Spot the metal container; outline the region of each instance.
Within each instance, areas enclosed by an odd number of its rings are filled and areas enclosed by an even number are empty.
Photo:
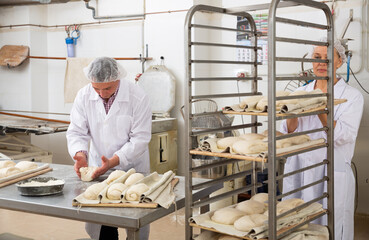
[[[219,166],[212,168],[210,168],[192,173],[193,178],[194,177],[201,178],[215,179],[221,177],[226,176],[227,165],[221,165],[223,166]],[[215,163],[223,159],[224,158],[212,157],[204,158],[205,156],[201,156],[202,158],[196,158],[192,159],[192,163],[193,167],[196,167],[213,163]]]
[[[26,183],[31,182],[36,182],[45,183],[51,180],[61,180],[56,178],[50,177],[35,177],[37,178],[28,179],[17,183],[16,185],[21,195],[28,196],[43,196],[61,193],[63,189],[65,181],[63,180],[62,179],[63,183],[53,185],[39,186],[29,186],[25,185]]]

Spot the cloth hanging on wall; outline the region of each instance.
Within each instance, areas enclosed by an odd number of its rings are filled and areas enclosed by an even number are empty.
[[[67,103],[73,103],[76,96],[79,90],[90,82],[86,77],[83,71],[84,67],[88,66],[89,63],[93,61],[94,58],[67,58],[67,63],[65,75],[64,86],[64,102]]]

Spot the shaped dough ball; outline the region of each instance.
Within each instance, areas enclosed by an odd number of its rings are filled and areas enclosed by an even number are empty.
[[[299,136],[298,136],[290,138],[291,143],[294,145],[302,144],[311,140],[309,136],[307,135],[301,135]]]
[[[17,164],[16,163],[10,160],[3,160],[5,161],[0,161],[0,169],[3,168],[9,167],[13,167]]]
[[[218,240],[243,240],[240,238],[227,235],[222,235],[220,236],[219,236]]]
[[[247,215],[238,219],[234,224],[235,229],[239,230],[240,231],[248,232],[253,228],[258,227],[264,225],[264,222],[267,221],[268,217],[262,214],[254,214],[252,215]]]
[[[217,147],[221,149],[227,149],[225,148],[230,147],[236,142],[242,140],[242,138],[238,137],[225,137],[227,138],[223,138],[217,141]]]
[[[238,203],[235,208],[243,212],[248,215],[255,214],[261,214],[265,212],[265,206],[263,203],[256,201],[252,200],[249,200]]]
[[[140,173],[135,173],[131,175],[126,179],[125,184],[125,185],[130,186],[136,183],[145,177],[144,176],[144,175]]]
[[[109,184],[120,177],[124,175],[126,172],[122,170],[116,170],[111,173],[109,175],[106,181],[107,181],[107,184]]]
[[[2,178],[10,176],[21,172],[21,170],[16,167],[8,167],[0,169],[0,178]]]
[[[127,191],[125,195],[126,200],[131,201],[137,201],[139,200],[141,195],[145,192],[149,190],[149,188],[146,184],[142,183],[140,183],[135,185],[134,185],[130,187]]]
[[[93,180],[92,176],[95,171],[98,167],[92,167],[88,166],[90,167],[81,167],[79,170],[81,174],[81,180],[84,181],[91,181]]]
[[[106,182],[104,180],[103,182],[97,183],[92,185],[88,187],[84,193],[84,197],[87,199],[91,200],[95,200],[97,199],[99,194],[104,188],[108,186]]]
[[[305,203],[302,199],[294,198],[290,198],[292,199],[287,199],[282,201],[277,204],[277,215],[281,214],[301,205],[304,203]],[[294,213],[289,214],[290,215]]]
[[[245,215],[245,213],[241,211],[231,207],[227,207],[215,211],[212,217],[211,216],[211,220],[217,223],[229,225],[232,225],[236,220]]]
[[[114,183],[108,188],[107,193],[107,198],[114,200],[118,200],[121,199],[122,192],[128,187],[125,184],[121,183]]]
[[[242,140],[250,141],[261,140],[265,138],[265,136],[261,134],[253,133],[248,133],[240,135],[240,138],[244,139]]]
[[[265,203],[263,204],[267,203],[268,199],[268,194],[266,193],[257,193],[259,194],[255,194],[251,199],[251,200],[263,203]]]
[[[35,169],[39,166],[34,162],[28,161],[23,161],[19,162],[14,166],[19,169],[23,172],[29,170]]]
[[[256,154],[267,151],[268,147],[268,144],[265,142],[259,140],[257,141],[252,141],[254,142],[246,141],[239,141],[233,144],[232,147],[233,152],[240,154]]]

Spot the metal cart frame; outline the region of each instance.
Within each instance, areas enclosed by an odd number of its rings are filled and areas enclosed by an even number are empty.
[[[199,114],[192,114],[191,101],[195,99],[208,98],[219,98],[261,95],[257,90],[257,81],[262,79],[258,76],[257,67],[259,63],[257,57],[257,42],[258,34],[253,17],[245,11],[265,10],[269,8],[268,37],[268,158],[267,164],[268,170],[268,181],[269,202],[268,206],[269,216],[268,220],[269,230],[269,239],[279,239],[307,223],[328,213],[328,226],[330,239],[334,239],[334,175],[333,152],[334,148],[333,133],[334,88],[333,77],[333,61],[334,57],[333,46],[333,19],[328,5],[310,0],[272,0],[271,4],[265,4],[229,9],[200,5],[192,7],[187,14],[185,26],[185,61],[186,67],[185,102],[185,147],[188,151],[184,157],[185,163],[185,180],[186,206],[185,216],[187,220],[192,216],[193,208],[200,207],[202,213],[209,210],[209,204],[240,193],[251,190],[259,184],[252,182],[247,186],[224,193],[214,197],[193,201],[193,191],[200,188],[205,188],[215,184],[244,176],[251,171],[246,171],[220,178],[198,185],[192,185],[192,172],[240,161],[236,159],[226,159],[218,163],[201,166],[196,168],[192,167],[192,156],[190,152],[192,145],[192,139],[195,135],[235,129],[251,128],[253,132],[257,132],[257,127],[262,125],[257,120],[257,116],[252,116],[251,123],[224,128],[210,129],[199,132],[191,128],[191,119]],[[276,97],[276,81],[288,81],[292,79],[276,75],[276,63],[279,61],[302,62],[326,62],[328,67],[328,77],[318,77],[314,79],[328,81],[327,93],[301,96],[307,98],[322,96],[327,96],[327,109],[308,113],[303,113],[290,116],[276,116],[276,101],[285,99],[302,98],[298,96]],[[193,16],[199,11],[247,17],[252,31],[244,31],[252,35],[252,47],[234,45],[197,42],[192,39],[192,29],[196,28],[244,32],[240,30],[206,25],[192,24]],[[255,61],[247,62],[212,60],[197,60],[192,55],[192,47],[197,45],[217,47],[246,48],[252,49]],[[192,64],[248,64],[253,65],[252,76],[243,78],[223,77],[196,77],[192,72]],[[192,95],[193,81],[220,81],[228,81],[247,80],[252,81],[251,92],[234,94]],[[276,140],[312,133],[324,130],[327,134],[327,142],[321,146],[298,151],[292,154],[276,155]],[[276,122],[283,119],[314,115],[327,114],[328,123],[326,127],[298,133],[293,133],[278,137],[276,135]],[[277,167],[277,161],[298,154],[314,150],[320,148],[327,148],[327,159],[323,159],[322,162],[287,174],[276,176]],[[322,196],[276,217],[276,202],[283,197],[296,192],[327,181],[327,193],[323,193]],[[328,46],[328,60],[323,60],[300,58],[276,57],[276,42],[288,42],[296,44],[304,44],[324,46]],[[278,235],[276,225],[278,219],[324,198],[328,198],[327,212],[323,212],[311,219],[305,221]],[[284,178],[323,165],[327,166],[327,176],[320,180],[276,197],[277,186],[276,181]],[[276,37],[276,22],[297,26],[323,29],[327,31],[327,42],[310,41],[299,39]],[[322,10],[326,16],[327,24],[323,25],[308,22],[276,17],[277,9],[282,7],[299,6],[300,5]],[[186,228],[186,239],[193,239],[193,230],[187,221]],[[302,77],[294,77],[293,80],[307,80]]]

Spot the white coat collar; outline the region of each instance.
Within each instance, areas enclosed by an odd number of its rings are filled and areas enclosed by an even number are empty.
[[[334,86],[334,98],[336,99],[341,98],[341,96],[346,86],[347,86],[343,78],[341,77],[339,77],[339,79],[335,85]],[[314,81],[307,85],[306,87],[306,91],[313,91],[316,81],[315,79]]]

